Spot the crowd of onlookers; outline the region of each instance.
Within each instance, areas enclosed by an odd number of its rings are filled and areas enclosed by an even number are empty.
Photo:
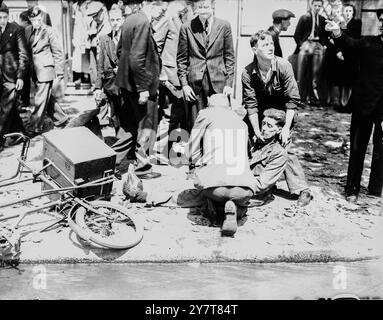
[[[242,72],[242,104],[234,98],[233,88],[236,59],[230,23],[215,16],[215,0],[132,1],[118,1],[108,9],[101,1],[83,0],[76,2],[73,8],[74,23],[72,67],[75,83],[88,82],[92,85],[102,124],[108,124],[114,127],[117,138],[112,147],[117,153],[117,176],[123,174],[127,164],[134,166],[135,174],[143,179],[155,179],[161,175],[153,170],[153,164],[187,164],[198,188],[204,191],[204,195],[224,210],[223,234],[232,234],[236,229],[237,207],[244,207],[255,194],[269,200],[280,177],[284,174],[290,194],[298,199],[299,205],[307,205],[313,198],[297,156],[291,150],[291,139],[301,103],[326,105],[336,104],[353,112],[351,130],[351,151],[346,193],[349,200],[356,200],[359,191],[365,153],[372,128],[375,123],[374,149],[369,190],[372,195],[381,195],[383,176],[382,127],[383,113],[382,48],[383,42],[380,36],[361,38],[361,21],[355,19],[356,9],[352,4],[332,0],[330,8],[324,8],[323,0],[311,0],[308,13],[300,17],[294,35],[297,46],[295,52],[285,60],[279,40],[280,33],[287,30],[296,14],[286,9],[277,10],[272,14],[273,25],[255,33],[249,41],[254,57]],[[57,126],[65,126],[68,118],[55,97],[54,83],[63,79],[63,56],[61,47],[49,23],[49,14],[40,6],[32,6],[20,16],[21,26],[7,21],[8,7],[2,2],[0,9],[0,50],[2,77],[0,135],[14,129],[17,124],[23,126],[27,134],[33,136],[44,131],[44,124],[47,117]],[[383,13],[378,9],[380,31],[383,35]],[[132,201],[139,195],[131,194]]]

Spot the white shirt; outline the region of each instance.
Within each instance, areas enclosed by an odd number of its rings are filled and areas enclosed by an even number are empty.
[[[207,34],[209,35],[211,31],[214,17],[213,15],[207,20],[208,22]],[[205,27],[205,23],[207,22],[205,22],[199,17],[200,20],[203,26],[204,27]]]

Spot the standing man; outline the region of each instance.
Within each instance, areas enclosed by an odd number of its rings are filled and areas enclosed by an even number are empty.
[[[366,151],[370,138],[373,126],[374,127],[373,140],[373,151],[370,175],[368,189],[369,194],[374,196],[381,197],[383,184],[383,8],[377,10],[377,15],[379,22],[379,35],[375,36],[365,37],[361,39],[353,39],[340,29],[339,25],[333,21],[327,21],[326,30],[332,32],[335,43],[343,52],[358,54],[360,63],[360,67],[359,76],[353,86],[352,94],[348,105],[352,111],[350,135],[351,142],[347,181],[346,188],[346,199],[353,202],[357,201],[360,189],[360,185]]]
[[[58,104],[52,93],[53,80],[57,77],[60,82],[64,77],[64,62],[62,49],[57,37],[54,32],[52,27],[48,26],[43,23],[42,11],[39,7],[35,7],[31,12],[29,17],[32,25],[28,26],[25,31],[28,45],[31,49],[33,65],[32,66],[32,79],[35,84],[35,89],[34,110],[31,115],[29,133],[33,135],[42,133],[44,120],[46,115],[50,116],[57,127],[63,124],[68,120],[68,117]]]
[[[181,26],[177,57],[178,74],[185,98],[188,103],[188,126],[190,131],[199,111],[207,107],[207,98],[213,94],[222,93],[227,96],[232,95],[233,91],[234,68],[235,64],[233,40],[231,28],[229,22],[219,19],[214,16],[214,8],[215,0],[197,0],[194,4],[195,11],[197,16],[189,22]]]
[[[270,108],[274,108],[282,110],[286,112],[286,120],[280,134],[281,141],[281,145],[287,149],[288,157],[285,173],[286,180],[289,190],[292,195],[298,196],[298,204],[304,206],[310,202],[312,197],[302,168],[296,155],[292,153],[290,149],[291,141],[291,132],[300,100],[299,91],[294,76],[291,64],[286,60],[274,56],[274,47],[271,32],[261,30],[252,36],[250,42],[254,56],[254,60],[244,70],[242,74],[243,98],[243,103],[247,111],[251,135],[254,135],[253,142],[263,142],[264,140],[260,130],[264,111]]]
[[[163,1],[145,1],[141,10],[127,17],[122,27],[122,34],[118,47],[119,61],[115,84],[121,88],[124,104],[120,116],[120,126],[117,136],[118,140],[112,147],[117,153],[117,165],[119,166],[124,158],[135,164],[135,173],[143,179],[155,178],[160,174],[154,174],[148,156],[151,140],[155,141],[158,117],[157,102],[157,92],[159,85],[159,78],[161,67],[161,63],[156,44],[153,38],[151,21],[161,16],[166,11],[168,3]]]
[[[0,83],[1,87],[0,98],[0,151],[3,147],[3,142],[1,139],[2,135],[6,133],[12,121],[11,117],[12,115],[19,116],[15,109],[17,107],[15,104],[16,92],[23,90],[25,76],[29,61],[28,52],[26,46],[26,41],[24,31],[22,28],[15,23],[9,23],[9,10],[5,3],[1,3],[0,8]]]
[[[289,26],[291,25],[290,19],[295,17],[295,16],[291,11],[284,9],[280,9],[275,11],[274,11],[272,15],[273,20],[273,24],[268,30],[272,35],[273,40],[275,49],[275,56],[282,57],[282,51],[279,40],[279,34],[283,31],[287,31]]]
[[[182,24],[186,21],[188,13],[188,7],[186,1],[182,0],[175,0],[169,4],[167,15],[162,18],[158,23],[154,25],[155,33],[154,37],[160,50],[162,65],[159,90],[159,111],[160,121],[157,133],[157,141],[155,147],[155,153],[153,153],[154,158],[160,163],[167,164],[170,150],[174,139],[177,134],[175,131],[180,126],[182,130],[187,130],[186,121],[186,107],[181,86],[177,73],[177,63],[176,63],[179,35]],[[160,38],[157,40],[157,34]]]
[[[300,17],[294,34],[294,38],[297,45],[296,49],[294,53],[298,54],[297,79],[302,100],[305,103],[317,102],[324,97],[320,97],[319,94],[322,83],[322,66],[324,54],[324,47],[327,43],[329,34],[325,30],[326,20],[320,13],[323,6],[323,0],[311,0],[311,10],[306,14]]]
[[[119,124],[118,113],[119,115],[122,105],[122,101],[120,89],[115,83],[116,76],[118,68],[117,46],[121,36],[121,27],[124,20],[122,11],[119,7],[109,10],[109,16],[112,32],[107,35],[101,36],[100,39],[99,55],[97,63],[97,78],[95,86],[96,89],[94,93],[97,100],[100,100],[103,93],[106,95],[111,109],[110,111],[111,121],[117,133],[118,132]],[[108,113],[107,109],[103,113]]]

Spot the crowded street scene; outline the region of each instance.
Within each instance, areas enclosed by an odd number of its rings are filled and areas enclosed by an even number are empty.
[[[340,297],[359,299],[383,299],[383,0],[377,0],[0,0],[0,299],[150,299],[159,300],[200,299],[248,300],[265,299],[329,299]],[[162,313],[154,305],[142,312],[142,317]]]

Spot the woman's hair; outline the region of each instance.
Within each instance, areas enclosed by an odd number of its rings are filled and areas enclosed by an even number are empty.
[[[344,9],[347,7],[352,7],[353,9],[353,18],[355,18],[356,14],[356,9],[355,5],[354,5],[350,3],[345,3],[344,5]]]

